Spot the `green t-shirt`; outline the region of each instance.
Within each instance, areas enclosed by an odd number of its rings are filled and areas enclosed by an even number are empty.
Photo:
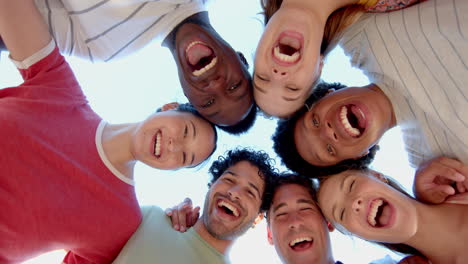
[[[113,263],[116,264],[124,264],[166,263],[183,264],[187,263],[212,264],[224,264],[229,262],[225,256],[217,251],[197,234],[197,233],[192,227],[186,233],[181,233],[173,229],[170,220],[161,208],[154,206],[142,207],[143,219],[139,227],[129,240]]]

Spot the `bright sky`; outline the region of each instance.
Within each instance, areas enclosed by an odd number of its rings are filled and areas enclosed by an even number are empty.
[[[154,43],[143,50],[123,60],[110,63],[101,63],[93,64],[74,58],[68,59],[94,110],[110,123],[138,122],[144,119],[158,107],[171,101],[186,102],[181,90],[172,56],[168,50]],[[135,173],[138,199],[141,205],[153,204],[165,208],[178,204],[186,197],[191,197],[195,205],[202,205],[207,188],[208,176],[207,169],[212,161],[208,161],[207,165],[197,170],[187,169],[170,172],[156,170],[141,164],[137,165]],[[215,29],[236,49],[244,53],[251,66],[256,46],[263,29],[261,21],[259,0],[213,0],[210,6],[210,18]],[[408,166],[398,130],[388,132],[380,142],[381,148],[372,167],[395,178],[410,191],[414,172]],[[273,247],[267,243],[265,222],[264,221],[236,242],[230,253],[231,263],[280,263]],[[274,131],[276,120],[268,120],[259,116],[255,125],[249,133],[240,137],[234,137],[219,131],[218,149],[212,157],[217,157],[234,146],[246,146],[267,151],[273,157],[277,157],[273,151],[270,137]],[[333,252],[336,260],[340,260],[347,264],[360,264],[384,257],[389,251],[356,238],[352,239],[336,231],[332,233]],[[337,48],[326,61],[322,77],[325,81],[339,81],[351,87],[368,84],[367,78],[358,70],[351,68],[341,49]],[[2,53],[0,60],[0,88],[21,84],[21,78],[7,57],[7,53]],[[61,250],[29,261],[26,263],[60,263],[64,255]],[[282,170],[281,163],[277,158],[277,165]],[[393,255],[396,260],[400,257]]]

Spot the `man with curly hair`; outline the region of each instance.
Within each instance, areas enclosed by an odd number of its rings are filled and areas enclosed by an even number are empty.
[[[159,263],[227,263],[226,253],[237,238],[243,234],[253,225],[255,220],[262,216],[270,201],[272,180],[277,176],[272,164],[272,160],[265,152],[246,149],[236,149],[228,152],[225,157],[221,157],[213,163],[209,170],[212,178],[208,184],[209,189],[206,195],[205,202],[201,219],[195,223],[194,227],[183,233],[173,229],[170,217],[167,216],[161,208],[154,206],[143,208],[143,221],[139,228],[129,240],[114,263],[154,263],[155,259]]]

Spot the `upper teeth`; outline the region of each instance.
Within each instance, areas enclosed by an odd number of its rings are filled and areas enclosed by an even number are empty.
[[[156,136],[155,144],[154,149],[154,154],[157,156],[159,156],[161,151],[161,134],[159,131]]]
[[[291,55],[284,54],[280,52],[280,47],[278,46],[277,45],[274,49],[274,56],[280,60],[282,61],[289,62],[293,62],[297,60],[299,56],[299,52],[296,51],[295,53],[290,56]]]
[[[342,106],[340,113],[340,119],[345,129],[350,135],[354,136],[358,136],[361,134],[359,130],[356,128],[352,127],[347,117],[347,115],[348,111],[346,106]]]
[[[307,241],[311,241],[313,240],[309,237],[299,237],[301,238],[297,238],[289,243],[289,244],[291,247],[296,245],[297,244],[301,242]]]
[[[200,44],[204,45],[206,44],[200,41],[193,41],[193,42],[189,44],[190,45],[186,48],[186,52],[193,46],[197,44]]]
[[[220,201],[218,204],[219,207],[223,206],[227,208],[233,212],[234,216],[238,217],[239,216],[239,212],[238,212],[237,208],[236,208],[230,204],[225,202],[226,201]]]
[[[367,220],[373,226],[375,226],[377,223],[376,219],[376,215],[380,206],[384,203],[384,201],[380,199],[376,200],[371,203],[370,209]]]

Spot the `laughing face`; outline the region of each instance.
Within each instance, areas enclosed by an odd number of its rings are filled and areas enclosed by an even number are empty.
[[[212,185],[205,199],[204,209],[202,218],[207,229],[210,234],[217,239],[228,240],[234,239],[246,232],[252,225],[255,219],[259,214],[264,186],[264,180],[260,177],[258,168],[247,161],[240,161],[226,170]]]
[[[223,40],[215,32],[196,24],[188,23],[181,26],[176,35],[176,53],[177,57],[176,61],[179,74],[179,78],[186,96],[190,102],[197,110],[202,115],[211,122],[221,126],[229,126],[237,124],[247,116],[253,106],[253,98],[250,78],[247,67],[236,52]]]
[[[333,258],[331,248],[329,233],[329,229],[326,221],[306,188],[297,184],[288,184],[280,187],[276,190],[273,198],[273,202],[269,214],[268,241],[274,245],[277,252],[283,263],[291,264],[310,263],[324,264],[329,263]]]
[[[152,167],[160,169],[175,169],[185,167],[193,167],[197,165],[208,158],[215,146],[215,133],[213,127],[205,120],[190,113],[174,110],[170,110],[163,112],[155,113],[139,124],[134,136],[133,156],[137,159]]]
[[[268,114],[280,117],[287,117],[300,108],[312,91],[312,85],[320,76],[322,64],[320,53],[321,38],[324,30],[317,26],[316,20],[299,7],[284,5],[272,16],[266,27],[258,45],[255,56],[255,67],[253,80],[255,101],[262,110]]]
[[[363,87],[349,87],[328,94],[313,105],[311,109],[298,119],[295,128],[294,134],[297,150],[301,157],[309,163],[318,166],[331,166],[344,160],[360,158],[368,153],[370,148],[374,146],[386,131],[395,125],[395,120],[391,104],[385,95],[376,86],[371,85]]]
[[[323,183],[320,189],[318,196],[319,204],[326,218],[333,223],[339,228],[341,227],[358,236],[367,240],[394,243],[404,243],[416,233],[417,227],[417,215],[413,200],[380,180],[381,174],[374,171],[361,171],[349,170],[332,176]]]

